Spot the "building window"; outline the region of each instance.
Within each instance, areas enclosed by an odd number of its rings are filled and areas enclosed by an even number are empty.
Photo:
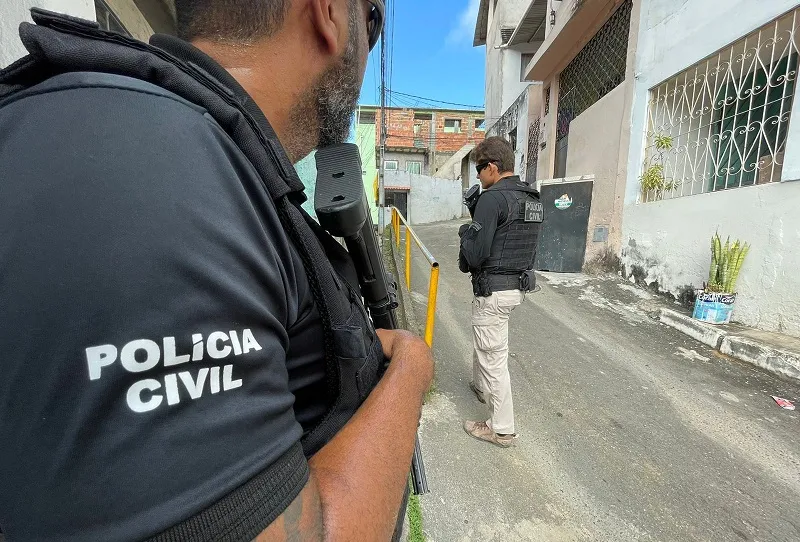
[[[544,114],[545,116],[549,114],[550,110],[550,106],[551,88],[549,85],[545,90],[544,103]]]
[[[444,124],[444,133],[461,133],[461,119],[445,119]]]
[[[113,12],[104,0],[95,0],[96,18],[101,29],[122,34],[130,37],[130,33],[125,28],[117,16]]]
[[[516,127],[510,131],[508,135],[509,142],[510,142],[512,147],[516,152],[517,148],[517,129]]]
[[[561,139],[568,134],[570,122],[624,81],[625,77],[632,0],[626,0],[615,12],[588,43],[580,51],[561,73],[559,77],[558,100],[557,139]]]
[[[385,160],[384,163],[384,169],[388,171],[397,171],[398,169],[398,161],[396,160]]]
[[[422,125],[418,123],[415,123],[413,127],[413,133],[415,136],[419,136],[421,133]]]
[[[644,201],[677,197],[780,181],[791,109],[797,78],[799,8],[758,29],[651,90],[648,117],[647,149],[642,174],[651,189],[642,191]]]
[[[479,118],[481,119],[475,119],[474,122],[474,129],[484,131],[485,129],[485,119]]]
[[[376,113],[373,111],[360,111],[360,109],[357,113],[357,124],[376,124]]]
[[[407,165],[407,171],[410,173],[418,174],[422,174],[422,162],[416,161],[408,161],[406,165]]]

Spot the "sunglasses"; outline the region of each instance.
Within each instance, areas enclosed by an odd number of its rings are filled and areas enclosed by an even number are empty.
[[[487,167],[494,162],[489,161],[476,165],[476,170],[479,175],[486,167]]]
[[[383,0],[367,0],[371,6],[367,27],[369,39],[369,50],[373,49],[377,43],[383,30],[385,19],[385,9]]]

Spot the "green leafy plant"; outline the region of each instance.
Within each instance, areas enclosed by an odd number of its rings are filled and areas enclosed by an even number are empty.
[[[705,292],[736,293],[736,283],[745,258],[751,246],[738,240],[731,244],[729,236],[723,246],[718,232],[712,238],[711,250],[712,256],[708,282],[705,287]]]
[[[674,191],[677,187],[677,183],[665,177],[664,172],[663,157],[664,153],[672,148],[673,144],[673,138],[669,136],[657,134],[654,138],[654,145],[657,153],[645,162],[645,168],[643,174],[639,177],[642,192],[645,197],[651,192],[655,194],[656,199],[662,199],[665,192]]]

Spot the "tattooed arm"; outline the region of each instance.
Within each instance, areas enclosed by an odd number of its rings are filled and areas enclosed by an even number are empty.
[[[392,362],[379,384],[350,421],[326,446],[310,459],[311,477],[300,494],[275,522],[259,535],[256,542],[289,541],[385,541],[391,538],[409,471],[423,398],[429,387],[433,374],[433,360],[430,350],[421,339],[407,332],[378,330],[385,354]]]

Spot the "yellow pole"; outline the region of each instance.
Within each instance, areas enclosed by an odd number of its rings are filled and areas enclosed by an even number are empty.
[[[395,229],[396,245],[399,249],[400,243],[400,221],[399,214],[395,208],[394,212],[395,220]]]
[[[405,240],[405,271],[407,288],[410,290],[411,286],[411,237],[410,232],[407,225],[406,227]]]
[[[425,333],[425,341],[430,348],[432,345],[435,320],[435,316],[437,301],[439,274],[439,266],[438,263],[432,265],[430,278],[427,311],[427,315]]]

